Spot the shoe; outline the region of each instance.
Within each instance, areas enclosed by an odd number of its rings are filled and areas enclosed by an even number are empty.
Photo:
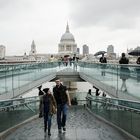
[[[47,128],[47,124],[45,127],[44,125],[44,132],[46,133]]]
[[[48,136],[51,136],[51,133],[49,128],[48,131]]]
[[[63,127],[63,131],[66,132],[66,127]]]
[[[57,132],[62,133],[62,130],[60,129],[57,130],[59,131]]]

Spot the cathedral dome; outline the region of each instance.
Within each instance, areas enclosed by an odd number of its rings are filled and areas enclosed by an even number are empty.
[[[70,41],[75,42],[74,36],[69,32],[69,27],[67,23],[66,31],[62,36],[60,41],[62,42],[65,41]]]
[[[74,36],[70,33],[64,33],[61,38],[61,42],[64,41],[75,41]]]

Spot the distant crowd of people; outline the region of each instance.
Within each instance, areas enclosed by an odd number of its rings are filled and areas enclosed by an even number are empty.
[[[68,65],[71,66],[73,65],[73,67],[76,71],[77,67],[77,63],[78,64],[79,57],[76,56],[76,54],[74,54],[73,58],[68,56],[65,56],[58,59],[59,68],[61,65],[62,65],[67,67]]]

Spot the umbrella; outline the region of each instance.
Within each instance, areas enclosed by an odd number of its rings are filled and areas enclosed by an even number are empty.
[[[130,55],[136,56],[140,56],[140,48],[137,48],[128,53]]]
[[[64,55],[64,57],[69,57],[69,55]]]
[[[107,53],[104,51],[99,51],[93,55],[96,56],[101,55]]]

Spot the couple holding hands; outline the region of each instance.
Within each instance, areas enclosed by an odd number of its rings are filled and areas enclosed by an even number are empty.
[[[57,118],[58,132],[61,133],[62,133],[62,128],[65,133],[66,129],[66,122],[68,106],[71,106],[70,97],[66,86],[62,85],[60,79],[56,79],[58,80],[55,80],[56,85],[53,89],[53,94],[51,94],[51,92],[49,88],[44,88],[43,91],[45,92],[40,101],[40,103],[43,107],[44,123],[44,131],[46,136],[46,132],[48,129],[48,135],[51,136],[51,123],[52,115],[56,113],[57,114]]]

